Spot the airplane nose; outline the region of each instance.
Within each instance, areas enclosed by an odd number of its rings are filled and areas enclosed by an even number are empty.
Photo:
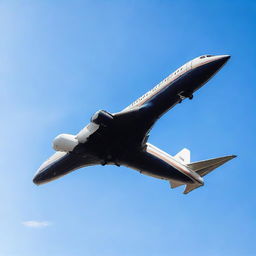
[[[229,55],[223,55],[219,56],[225,61],[228,61],[229,60],[231,56]]]
[[[206,73],[209,78],[211,77],[224,66],[225,63],[230,59],[230,55],[216,55],[218,56],[213,56],[211,59],[211,61],[205,64],[203,69],[205,70],[205,75]]]
[[[192,71],[188,77],[188,83],[191,89],[192,88],[196,88],[192,90],[195,91],[205,84],[208,80],[212,78],[225,64],[230,58],[230,55],[211,55],[208,57],[200,58],[195,59],[195,61],[192,65]]]
[[[223,65],[229,60],[231,56],[229,55],[217,55],[219,56],[215,56],[213,62],[217,64],[218,65],[222,66]]]
[[[223,55],[223,59],[224,57],[227,61],[228,60],[232,57],[229,55]]]

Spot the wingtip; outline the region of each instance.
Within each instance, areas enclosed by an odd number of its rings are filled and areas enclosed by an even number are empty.
[[[237,157],[237,155],[231,155],[223,157],[223,158],[227,160],[227,161],[232,160],[232,159]]]

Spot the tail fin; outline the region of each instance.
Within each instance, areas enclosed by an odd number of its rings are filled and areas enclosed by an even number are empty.
[[[229,156],[221,157],[213,159],[206,160],[197,162],[194,162],[186,165],[191,169],[191,170],[196,172],[202,177],[208,174],[212,171],[218,167],[222,165],[228,161],[236,157],[235,155],[231,155]]]
[[[183,149],[173,157],[178,160],[178,161],[183,163],[184,164],[189,164],[190,162],[190,150],[189,150],[186,148]]]

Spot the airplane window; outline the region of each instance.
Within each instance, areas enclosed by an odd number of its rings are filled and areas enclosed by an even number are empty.
[[[214,55],[206,55],[206,57],[212,57]]]
[[[200,59],[202,59],[206,57],[207,56],[200,56]]]

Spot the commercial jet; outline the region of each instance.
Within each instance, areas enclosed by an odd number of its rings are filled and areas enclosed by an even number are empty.
[[[116,113],[110,113],[104,110],[97,111],[92,117],[89,124],[76,135],[66,134],[60,134],[53,141],[53,148],[57,151],[51,157],[40,166],[33,180],[34,183],[38,185],[51,181],[79,168],[96,165],[108,165],[125,166],[146,175],[165,180],[170,183],[171,188],[175,188],[182,185],[185,185],[184,195],[204,184],[203,177],[218,167],[237,156],[232,155],[196,162],[190,162],[190,151],[185,148],[174,156],[172,156],[148,142],[149,133],[157,120],[165,113],[173,107],[187,98],[192,99],[194,93],[220,70],[230,57],[229,55],[203,55],[188,62],[167,77],[153,88],[130,105],[121,111]]]

